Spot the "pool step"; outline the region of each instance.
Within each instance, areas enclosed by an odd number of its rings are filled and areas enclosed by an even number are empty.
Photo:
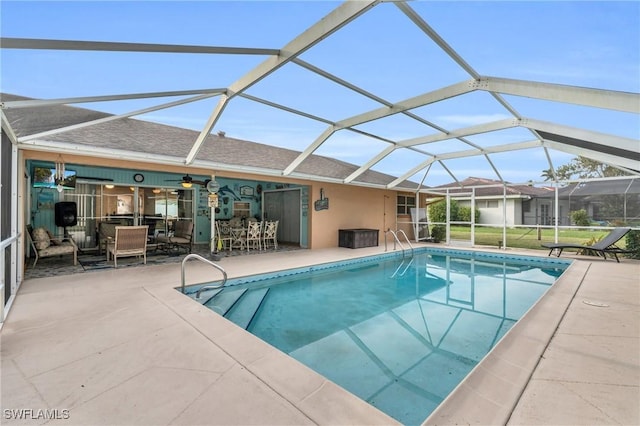
[[[232,308],[243,295],[247,291],[246,289],[234,290],[224,289],[224,291],[220,291],[216,296],[211,298],[204,304],[215,312],[223,316]]]
[[[205,305],[214,297],[223,290],[220,288],[216,289],[206,290],[201,293],[199,299],[196,299],[196,294],[195,292],[190,294],[188,294],[188,296],[204,305]]]
[[[270,288],[265,288],[248,292],[244,296],[228,313],[225,317],[239,326],[245,329],[247,329],[263,302]]]

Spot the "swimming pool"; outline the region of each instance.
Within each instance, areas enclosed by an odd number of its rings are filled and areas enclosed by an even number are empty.
[[[207,306],[405,424],[420,424],[491,349],[511,327],[544,293],[570,263],[565,260],[501,255],[452,250],[425,249],[403,258],[396,253],[231,280],[222,292],[202,293]]]

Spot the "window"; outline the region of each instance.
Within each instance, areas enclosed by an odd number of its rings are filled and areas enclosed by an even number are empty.
[[[498,200],[481,200],[476,202],[476,204],[478,208],[498,208],[499,204]]]
[[[414,196],[409,196],[397,195],[397,215],[410,215],[410,209],[415,207],[416,205]]]
[[[524,200],[522,204],[522,206],[523,212],[527,213],[531,212],[531,200]]]
[[[250,203],[246,202],[234,202],[233,205],[233,216],[236,217],[243,218],[247,218],[251,216]]]

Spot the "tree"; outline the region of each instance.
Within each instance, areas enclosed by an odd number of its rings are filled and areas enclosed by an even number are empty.
[[[547,169],[543,170],[541,177],[543,177],[545,181],[549,181],[554,179],[554,172],[552,168]]]
[[[582,179],[621,176],[626,174],[619,169],[603,163],[584,157],[580,156],[574,158],[567,164],[559,166],[555,172],[558,179],[561,180]],[[547,180],[552,180],[551,168],[543,171],[542,176]]]

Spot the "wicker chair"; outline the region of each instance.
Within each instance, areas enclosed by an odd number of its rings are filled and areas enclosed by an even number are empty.
[[[112,255],[114,259],[114,267],[117,268],[117,257],[143,256],[143,263],[146,264],[147,235],[148,231],[148,226],[143,226],[117,226],[115,229],[115,237],[113,241],[109,241],[107,245],[107,262]]]

